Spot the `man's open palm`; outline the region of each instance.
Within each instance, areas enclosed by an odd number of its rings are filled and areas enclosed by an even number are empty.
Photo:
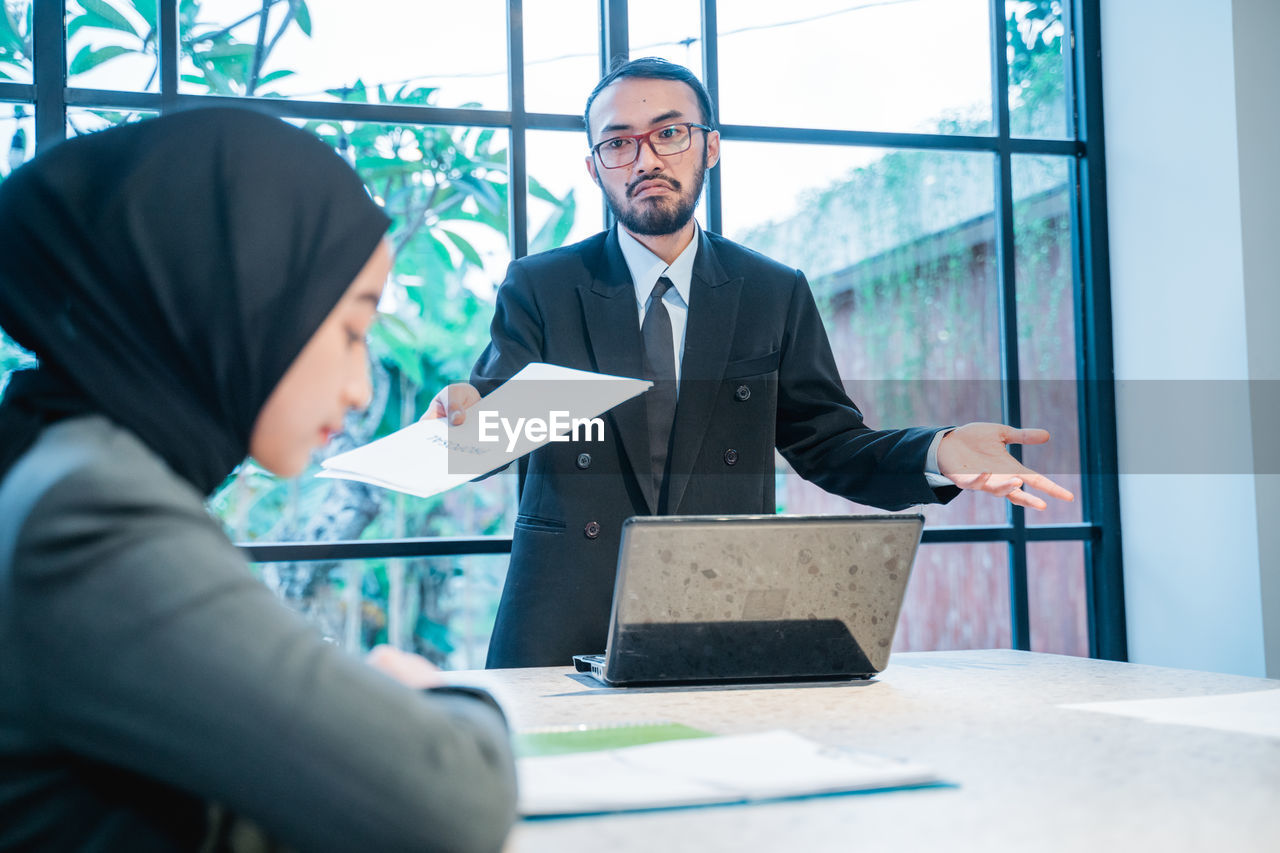
[[[984,491],[1005,498],[1017,505],[1042,510],[1047,506],[1043,499],[1027,492],[1025,488],[1033,488],[1052,497],[1067,501],[1075,500],[1073,494],[1047,477],[1024,466],[1010,455],[1007,449],[1008,444],[1042,444],[1049,440],[1049,433],[1042,429],[1019,429],[996,423],[970,423],[952,431],[943,438],[938,447],[939,472],[963,489]]]

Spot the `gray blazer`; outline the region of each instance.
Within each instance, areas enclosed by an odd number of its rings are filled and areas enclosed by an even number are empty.
[[[327,643],[252,577],[242,556],[205,510],[200,496],[132,435],[99,416],[60,422],[47,430],[0,484],[0,849],[197,849],[209,831],[210,804],[255,822],[274,840],[304,850],[497,850],[514,819],[515,779],[505,722],[493,701],[477,691],[411,691]]]

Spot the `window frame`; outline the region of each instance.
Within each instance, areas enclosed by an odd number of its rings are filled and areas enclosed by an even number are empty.
[[[1099,0],[1063,0],[1069,140],[1013,137],[1010,126],[1005,0],[989,0],[994,134],[986,136],[880,132],[734,124],[717,127],[725,140],[989,153],[996,158],[995,205],[1000,304],[1003,416],[1010,425],[1021,426],[1012,172],[1014,155],[1053,155],[1069,158],[1076,340],[1083,522],[1027,526],[1023,508],[1008,505],[1004,525],[927,528],[923,544],[1001,542],[1008,546],[1012,648],[1029,651],[1031,636],[1028,600],[1027,545],[1034,542],[1077,541],[1084,542],[1089,654],[1095,658],[1127,660],[1121,550],[1100,57]],[[508,110],[446,108],[201,95],[179,92],[178,0],[159,0],[158,92],[124,92],[67,86],[66,0],[39,0],[33,8],[33,83],[0,82],[0,101],[34,103],[37,154],[65,138],[68,108],[139,110],[162,113],[194,106],[248,105],[283,118],[499,128],[509,132],[509,206],[512,254],[517,258],[528,254],[526,132],[536,130],[582,132],[580,115],[532,113],[525,110],[522,0],[507,0]],[[310,543],[254,543],[241,546],[251,561],[319,561],[509,553],[512,540],[501,535]],[[628,0],[599,0],[601,72],[628,53]],[[701,5],[702,79],[718,104],[719,76],[716,0],[690,0]],[[704,202],[708,229],[719,233],[722,221],[721,168],[710,169]]]

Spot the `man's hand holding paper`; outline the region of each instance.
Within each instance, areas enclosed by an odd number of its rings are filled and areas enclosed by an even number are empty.
[[[466,417],[466,410],[481,401],[482,397],[475,387],[467,383],[455,383],[447,386],[438,393],[421,420],[432,420],[446,417],[449,424],[455,426],[462,424]]]
[[[649,388],[649,381],[593,373],[540,363],[531,363],[483,400],[473,386],[459,383],[440,391],[424,419],[362,447],[327,459],[319,476],[352,479],[426,498],[502,467],[550,441],[603,440],[604,430],[600,417],[611,408]]]

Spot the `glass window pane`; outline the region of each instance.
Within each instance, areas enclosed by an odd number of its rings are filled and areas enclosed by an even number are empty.
[[[0,328],[0,400],[2,397],[12,372],[35,366],[37,362],[33,355],[15,343]]]
[[[28,104],[0,103],[0,148],[3,152],[3,159],[0,159],[0,181],[13,170],[35,155],[34,105]]]
[[[991,45],[988,0],[917,0],[907,3],[850,3],[846,0],[819,0],[798,4],[746,0],[718,5],[721,119],[724,123],[795,126],[882,131],[908,131],[974,134],[991,132]]]
[[[311,122],[306,126],[353,162],[374,196],[394,219],[390,235],[397,259],[370,337],[374,385],[373,402],[367,411],[349,416],[345,431],[320,452],[326,456],[357,446],[416,421],[436,392],[450,381],[464,380],[487,339],[495,290],[509,261],[507,189],[507,132],[465,127],[426,127],[355,123]],[[210,501],[236,541],[299,541],[488,533],[507,527],[515,477],[498,477],[425,500],[342,481],[314,478],[315,466],[294,481],[280,481],[248,462]]]
[[[1015,155],[1012,162],[1013,181],[1019,364],[1023,425],[1048,429],[1052,439],[1047,445],[1025,445],[1023,451],[1025,463],[1077,494],[1076,502],[1050,500],[1046,511],[1025,513],[1028,525],[1082,521],[1080,444],[1076,366],[1075,312],[1071,207],[1072,182],[1069,158]]]
[[[66,18],[68,86],[123,91],[158,91],[157,28],[156,3],[136,3],[125,0],[99,0],[93,3],[68,0]]]
[[[1009,68],[1009,98],[1011,133],[1016,136],[1063,138],[1070,132],[1066,93],[1067,59],[1064,54],[1063,0],[1007,0],[1005,8],[1007,45]]]
[[[357,6],[342,0],[308,0],[307,4],[273,3],[264,19],[260,0],[206,0],[181,17],[180,36],[182,55],[182,92],[233,95],[272,95],[318,100],[354,100],[389,103],[426,103],[442,107],[477,106],[493,109],[507,108],[506,9],[502,0],[473,0],[467,3],[423,3],[412,0],[367,0]],[[260,33],[263,50],[257,50]]]
[[[80,108],[67,108],[67,138],[92,133],[118,125],[140,121],[146,118],[154,118],[158,113],[147,111],[128,111]]]
[[[726,141],[722,149],[724,226],[727,236],[806,273],[819,304],[846,387],[871,425],[885,428],[1001,419],[997,269],[994,257],[993,158],[986,154]],[[947,506],[925,509],[931,524],[1002,524],[1007,516],[1003,502],[981,495],[963,495]],[[787,512],[850,512],[852,506],[789,473],[779,483],[778,505]],[[762,176],[767,174],[769,193],[760,192]],[[784,164],[801,164],[803,169],[787,169]]]
[[[647,0],[643,3],[628,3],[628,21],[629,57],[636,58],[651,56],[659,57],[689,68],[699,79],[703,79],[702,67],[701,12],[699,0]],[[730,4],[720,3],[720,8]]]
[[[2,399],[4,390],[7,385],[10,375],[15,371],[35,366],[36,360],[32,354],[16,344],[0,328],[0,399]],[[0,117],[0,139],[7,137],[12,133],[12,122]],[[0,175],[8,175],[6,170]]]
[[[1027,545],[1028,563],[1028,587],[1030,630],[1031,651],[1088,657],[1089,652],[1086,586],[1085,582],[1084,542],[1034,542]]]
[[[523,7],[525,74],[525,107],[530,112],[559,113],[581,115],[587,96],[600,77],[599,36],[599,3],[594,0],[525,0]]]
[[[1003,543],[922,545],[918,552],[894,640],[892,651],[1011,648],[1011,621],[1009,605],[1008,570],[1009,547]]]
[[[591,180],[585,165],[587,151],[586,138],[584,132],[531,131],[526,134],[526,144],[530,190],[528,205],[529,227],[529,252],[534,253],[581,240],[603,229],[603,201],[601,191]]]
[[[383,643],[420,654],[445,669],[483,669],[496,614],[496,605],[506,572],[508,555],[476,555],[470,556],[328,562],[256,563],[253,569],[286,604],[306,616],[319,633],[356,655]]]
[[[32,83],[32,57],[33,53],[32,34],[33,0],[5,0],[0,6],[0,81]]]

